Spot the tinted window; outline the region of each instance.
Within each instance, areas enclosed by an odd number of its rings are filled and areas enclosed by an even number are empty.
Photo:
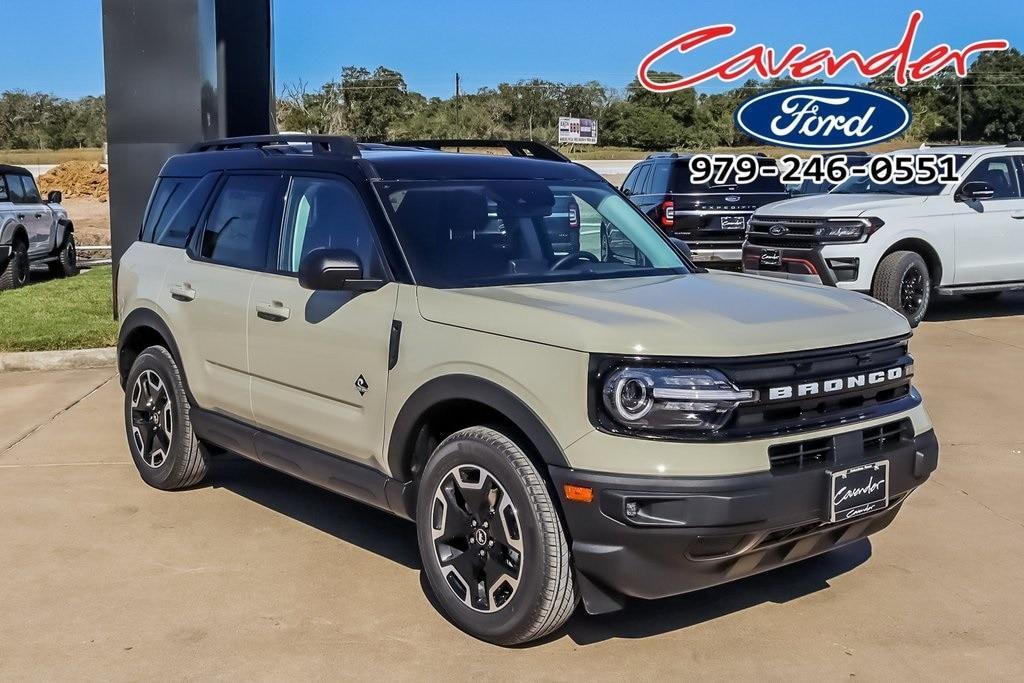
[[[970,173],[964,182],[983,182],[989,185],[996,193],[992,197],[996,199],[1005,198],[1016,198],[1021,196],[1012,157],[995,157],[983,160]]]
[[[648,185],[648,193],[661,194],[669,193],[669,180],[671,168],[671,163],[658,163],[653,166],[653,170]]]
[[[208,216],[200,246],[200,257],[222,264],[244,268],[265,268],[267,260],[267,241],[279,178],[275,176],[231,176],[226,180]]]
[[[634,194],[647,194],[647,183],[650,173],[650,165],[645,165],[640,170],[634,190]]]
[[[380,273],[380,261],[376,247],[371,220],[357,191],[347,180],[297,177],[292,180],[285,210],[278,263],[278,269],[283,272],[296,273],[304,256],[318,248],[347,249],[357,254],[369,277],[378,277]]]
[[[402,181],[377,183],[378,190],[391,212],[396,233],[418,284],[442,288],[571,281],[679,274],[689,272],[676,253],[633,205],[603,183],[532,180],[455,180],[451,181]],[[603,249],[601,233],[596,229],[580,236],[580,244],[569,255],[552,254],[546,222],[557,210],[558,197],[571,196],[579,211],[581,226],[603,226],[601,231],[614,232],[614,249]],[[502,232],[486,231],[494,213],[502,218]]]
[[[10,197],[8,192],[6,180],[4,176],[0,176],[0,201],[9,201]]]
[[[168,230],[172,219],[181,207],[198,182],[194,179],[164,178],[159,181],[152,198],[143,230],[142,240],[151,241],[166,246],[183,247],[187,241],[188,235],[188,230],[174,234]]]
[[[26,202],[24,188],[22,184],[22,176],[18,175],[8,175],[6,178],[10,196],[10,201],[16,203],[22,203]]]
[[[621,190],[626,191],[633,192],[636,180],[639,172],[639,168],[635,167],[630,171],[627,177],[623,184]]]
[[[42,201],[33,178],[29,176],[22,176],[20,178],[24,192],[24,200],[28,203],[39,203]]]
[[[689,159],[681,159],[674,164],[671,185],[673,193],[694,194],[725,192],[769,193],[785,193],[786,189],[779,179],[777,174],[773,177],[767,177],[760,175],[751,183],[741,185],[734,182],[731,178],[727,178],[725,183],[720,185],[711,183],[695,184],[690,181],[690,172]],[[758,161],[761,166],[776,166],[777,162],[773,159],[764,158]]]

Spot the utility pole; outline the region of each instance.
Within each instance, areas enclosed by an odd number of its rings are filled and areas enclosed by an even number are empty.
[[[957,85],[957,143],[962,145],[962,82],[958,80]]]
[[[461,139],[461,132],[459,116],[460,104],[460,74],[456,71],[455,78],[455,120],[456,138]]]

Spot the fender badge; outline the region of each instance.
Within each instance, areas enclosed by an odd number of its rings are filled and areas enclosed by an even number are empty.
[[[369,386],[364,377],[360,375],[354,384],[360,395],[363,396],[369,390]]]

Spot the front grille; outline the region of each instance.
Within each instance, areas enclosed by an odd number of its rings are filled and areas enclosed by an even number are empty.
[[[824,463],[832,459],[834,454],[834,441],[831,437],[819,439],[776,445],[769,448],[769,458],[772,469],[799,467],[816,463]]]
[[[773,387],[814,383],[821,385],[828,380],[870,373],[897,367],[907,368],[912,365],[905,338],[836,349],[796,353],[756,360],[718,362],[713,365],[724,373],[741,389],[757,389],[759,397],[757,402],[742,405],[735,410],[729,422],[720,433],[723,438],[739,438],[784,433],[841,424],[890,414],[909,408],[918,401],[911,393],[911,380],[907,373],[896,379],[828,393],[800,396],[785,400],[769,401],[769,390]]]
[[[913,428],[910,420],[906,419],[863,430],[863,446],[865,453],[877,453],[886,451],[901,444],[907,440],[913,439]]]
[[[826,224],[833,227],[841,227],[847,225],[862,226],[862,222],[857,219],[843,220],[827,219],[815,217],[756,216],[751,218],[748,224],[747,238],[751,245],[781,247],[803,247],[812,246],[820,242],[816,230]],[[770,231],[773,226],[782,226],[786,231],[784,235],[773,235]]]

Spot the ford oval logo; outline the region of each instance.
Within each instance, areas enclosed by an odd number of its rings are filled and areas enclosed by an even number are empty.
[[[752,137],[771,144],[795,148],[829,150],[856,148],[881,142],[899,135],[910,125],[912,115],[907,106],[899,100],[877,91],[853,86],[798,86],[771,91],[746,100],[735,112],[735,125]]]
[[[769,228],[769,233],[774,236],[780,236],[786,234],[788,231],[788,229],[785,225],[777,224],[773,225]]]
[[[740,201],[741,197],[735,195],[731,195],[724,198],[726,202],[734,203]]]

